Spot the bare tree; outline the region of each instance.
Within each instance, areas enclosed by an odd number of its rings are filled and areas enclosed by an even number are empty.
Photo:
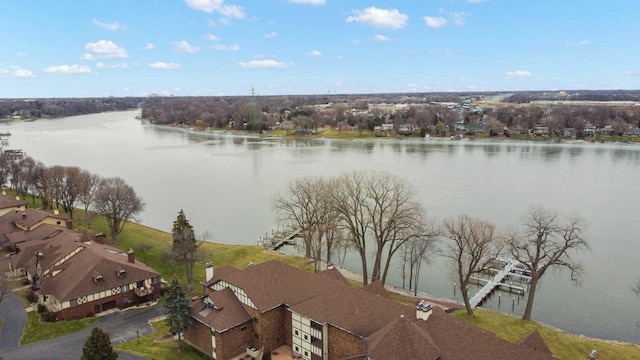
[[[58,194],[58,201],[62,206],[64,211],[73,219],[73,211],[77,202],[82,194],[86,192],[86,187],[85,178],[82,174],[82,170],[77,167],[63,167],[63,171],[62,176],[59,180],[57,192]]]
[[[402,262],[401,262],[403,285],[404,289],[406,285],[407,269],[407,264],[409,267],[409,289],[414,289],[414,295],[417,295],[418,284],[422,265],[425,263],[430,263],[432,257],[435,253],[436,249],[436,243],[441,233],[441,229],[437,225],[435,219],[429,218],[419,224],[415,232],[415,236],[413,236],[399,246],[399,252]]]
[[[337,182],[330,193],[333,206],[338,215],[341,225],[346,230],[348,234],[347,238],[351,240],[353,248],[357,251],[360,257],[362,270],[363,285],[368,284],[367,244],[366,237],[369,226],[369,221],[364,204],[367,198],[366,190],[364,184],[365,178],[365,174],[361,172],[353,172],[351,173],[342,175],[337,178]]]
[[[134,220],[136,215],[142,211],[145,205],[141,198],[139,198],[131,186],[127,185],[123,179],[118,177],[107,178],[102,180],[95,195],[95,207],[98,213],[104,216],[107,220],[111,236],[115,243],[117,236],[122,230],[126,222]]]
[[[495,225],[466,215],[459,215],[458,217],[444,220],[444,237],[445,245],[441,254],[452,262],[456,269],[458,279],[466,310],[468,316],[473,316],[473,309],[471,306],[467,288],[473,275],[481,273],[489,270],[490,266],[496,259],[500,253],[501,247],[495,234]]]
[[[280,221],[291,226],[302,229],[302,232],[305,251],[305,258],[311,258],[312,254],[313,229],[310,225],[314,220],[316,210],[317,190],[321,185],[324,180],[319,177],[303,177],[292,180],[288,185],[284,194],[278,194],[271,199],[273,209],[277,212]]]
[[[178,266],[178,262],[177,257],[173,250],[172,246],[168,246],[164,248],[163,248],[160,253],[160,259],[163,263],[168,265],[170,268],[171,272],[175,277],[177,270]]]
[[[140,254],[143,258],[144,263],[147,264],[149,263],[147,262],[149,253],[154,247],[151,243],[145,242],[140,242],[134,246],[135,253]]]
[[[93,174],[86,170],[82,170],[81,175],[83,179],[84,185],[84,191],[79,195],[78,200],[83,204],[85,213],[85,221],[91,226],[91,217],[89,213],[89,209],[94,202],[96,193],[99,187],[99,185],[102,179],[99,175]]]
[[[571,281],[575,284],[580,284],[584,270],[583,265],[573,257],[579,253],[590,249],[589,243],[584,236],[584,230],[588,227],[585,219],[576,214],[568,217],[562,217],[555,211],[531,206],[523,220],[521,231],[512,231],[507,238],[507,246],[512,257],[526,266],[532,275],[525,309],[522,319],[527,320],[531,319],[534,299],[539,281],[548,269],[569,270]]]

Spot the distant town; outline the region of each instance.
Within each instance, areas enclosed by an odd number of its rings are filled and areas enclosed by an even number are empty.
[[[363,132],[371,136],[496,137],[572,139],[634,141],[640,136],[640,91],[551,91],[495,93],[415,93],[346,95],[342,94],[279,96],[259,96],[253,88],[247,96],[207,97],[180,97],[151,94],[147,97],[46,99],[0,99],[0,120],[5,121],[28,121],[43,118],[68,116],[140,108],[140,119],[150,123],[186,126],[203,129],[221,129],[264,133],[271,130],[282,130],[285,135],[314,135],[317,131],[329,129],[345,132]]]

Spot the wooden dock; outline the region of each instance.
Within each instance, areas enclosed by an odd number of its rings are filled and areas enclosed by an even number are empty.
[[[258,240],[258,244],[263,246],[269,250],[277,250],[281,247],[286,244],[295,244],[295,238],[301,235],[303,228],[299,228],[291,231],[280,231],[272,232],[272,236],[265,235],[264,237],[261,236]]]
[[[485,282],[487,283],[470,299],[470,304],[472,308],[476,307],[497,288],[508,289],[507,291],[519,293],[521,290],[524,295],[524,286],[513,285],[509,283],[505,283],[506,279],[520,282],[521,283],[529,283],[531,279],[526,269],[526,266],[513,259],[509,259],[500,258],[496,262],[502,265],[502,268],[497,271],[493,278],[489,279],[482,279],[476,278],[478,283]]]

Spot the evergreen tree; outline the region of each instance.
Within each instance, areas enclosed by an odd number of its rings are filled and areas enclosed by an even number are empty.
[[[169,328],[170,332],[178,334],[179,347],[179,351],[182,351],[181,333],[191,324],[191,318],[189,313],[190,307],[190,300],[187,298],[186,293],[182,287],[178,282],[177,278],[174,277],[172,285],[165,293],[165,301],[164,306],[166,317],[165,322]]]
[[[84,345],[81,360],[114,360],[118,358],[118,353],[113,350],[109,335],[96,326],[92,331],[91,335],[88,337]]]
[[[186,273],[187,289],[192,291],[193,283],[193,268],[197,258],[198,245],[193,228],[186,217],[183,210],[180,210],[176,220],[173,225],[172,233],[173,239],[173,252],[176,258],[179,263],[185,264]]]

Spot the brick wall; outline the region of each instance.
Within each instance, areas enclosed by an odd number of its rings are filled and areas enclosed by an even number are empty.
[[[265,353],[268,353],[287,342],[291,343],[291,318],[290,313],[284,304],[265,313],[258,317],[258,323],[255,324],[256,332],[260,338],[260,345],[264,347]],[[286,321],[288,313],[288,325]],[[289,330],[287,331],[287,324]]]
[[[193,321],[191,324],[183,334],[185,342],[198,350],[207,356],[211,357],[212,352],[211,329],[207,326],[197,321]]]
[[[328,326],[328,351],[329,359],[340,359],[355,356],[365,353],[364,340],[359,337],[347,332],[330,325]]]
[[[58,311],[56,314],[59,319],[71,320],[90,316],[94,316],[98,312],[103,312],[105,304],[115,301],[117,308],[124,308],[157,299],[160,295],[160,283],[150,285],[155,289],[152,294],[141,298],[136,295],[133,290],[127,292],[114,295],[97,300],[82,304]],[[131,299],[131,303],[126,304],[125,298]]]

